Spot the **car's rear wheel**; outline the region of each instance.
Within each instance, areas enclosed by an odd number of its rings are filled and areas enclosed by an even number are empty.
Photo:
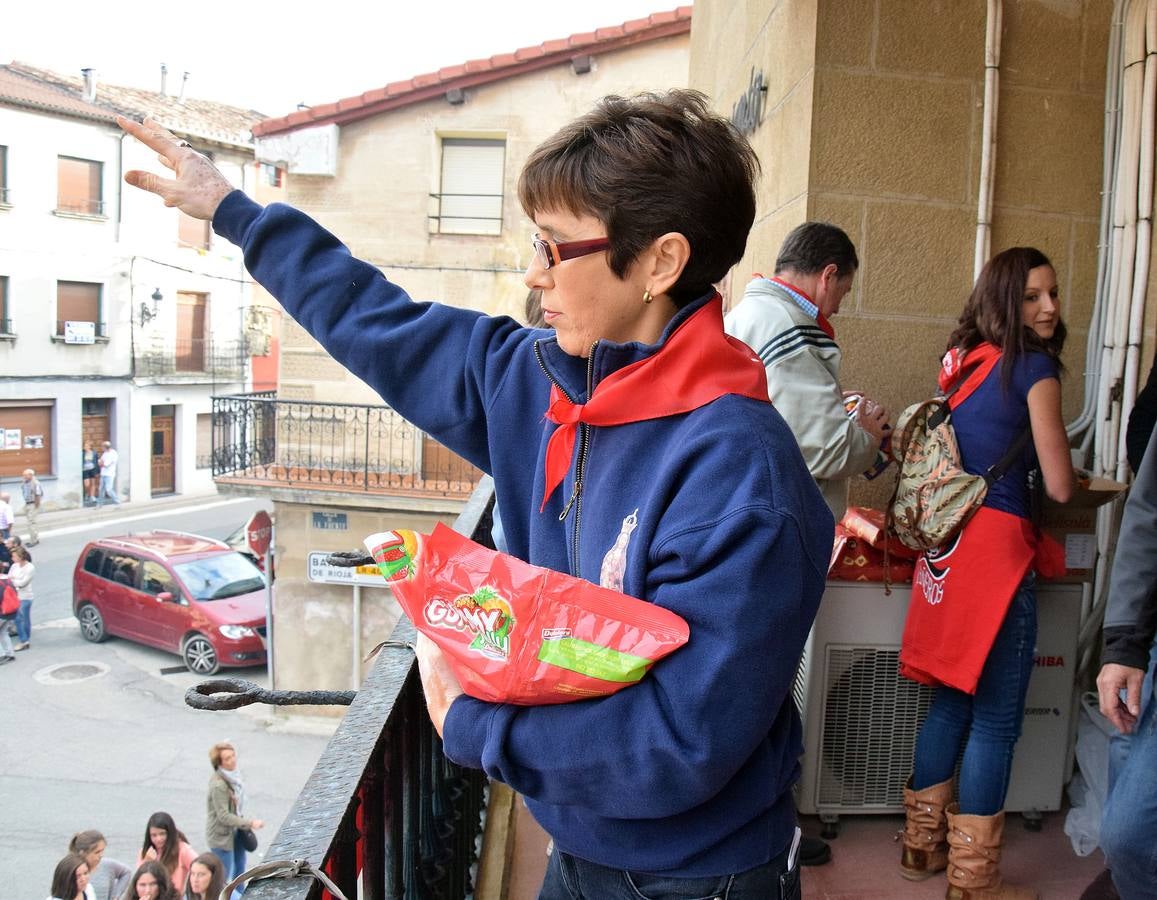
[[[220,667],[216,651],[211,643],[204,635],[195,634],[186,639],[182,652],[183,659],[188,670],[194,674],[206,676],[216,674]]]
[[[89,603],[83,603],[77,611],[77,616],[83,638],[94,643],[102,642],[108,637],[102,615],[95,605]]]

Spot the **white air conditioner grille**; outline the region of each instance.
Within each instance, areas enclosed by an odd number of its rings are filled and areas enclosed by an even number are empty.
[[[826,650],[824,715],[822,722],[820,774],[817,806],[851,808],[902,807],[902,789],[911,769],[916,735],[932,701],[932,689],[900,677],[898,670],[899,648],[847,647],[828,644]]]

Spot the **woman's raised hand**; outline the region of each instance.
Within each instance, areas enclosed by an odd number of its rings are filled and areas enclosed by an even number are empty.
[[[147,116],[141,124],[118,115],[117,123],[124,131],[157,152],[159,161],[175,174],[175,178],[170,179],[139,170],[130,170],[124,175],[126,183],[161,196],[166,206],[175,207],[196,219],[211,220],[219,204],[234,188],[208,158],[192,149],[188,143],[180,139]]]

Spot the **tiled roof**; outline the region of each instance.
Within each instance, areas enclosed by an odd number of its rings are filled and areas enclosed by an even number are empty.
[[[334,102],[296,111],[286,116],[264,120],[253,127],[254,136],[261,137],[324,124],[345,124],[397,108],[444,95],[448,90],[474,87],[567,62],[579,56],[610,52],[643,43],[689,32],[691,25],[691,6],[681,6],[676,9],[589,32],[574,34],[568,37],[441,69]]]
[[[101,121],[112,121],[117,114],[139,119],[148,114],[170,130],[183,136],[241,147],[252,147],[252,127],[265,117],[262,113],[214,102],[188,98],[184,99],[148,90],[101,83],[98,72],[95,98],[93,102],[85,101],[83,79],[78,76],[68,76],[15,61],[7,65],[0,65],[0,103]]]

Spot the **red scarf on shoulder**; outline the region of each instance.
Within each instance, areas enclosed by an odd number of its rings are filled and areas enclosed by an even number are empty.
[[[723,332],[722,298],[717,294],[679,326],[657,353],[616,371],[600,381],[585,404],[571,403],[557,385],[552,385],[546,418],[559,425],[549,439],[545,461],[545,490],[540,512],[569,470],[573,456],[578,423],[600,426],[612,426],[687,413],[730,393],[770,403],[764,366],[749,346]]]
[[[950,399],[949,406],[954,409],[968,397],[987,377],[1000,359],[1002,354],[1000,348],[990,342],[984,342],[967,351],[955,347],[950,349],[942,359],[942,367],[938,376],[938,385],[941,391],[945,393],[953,388],[968,369],[973,372]]]

